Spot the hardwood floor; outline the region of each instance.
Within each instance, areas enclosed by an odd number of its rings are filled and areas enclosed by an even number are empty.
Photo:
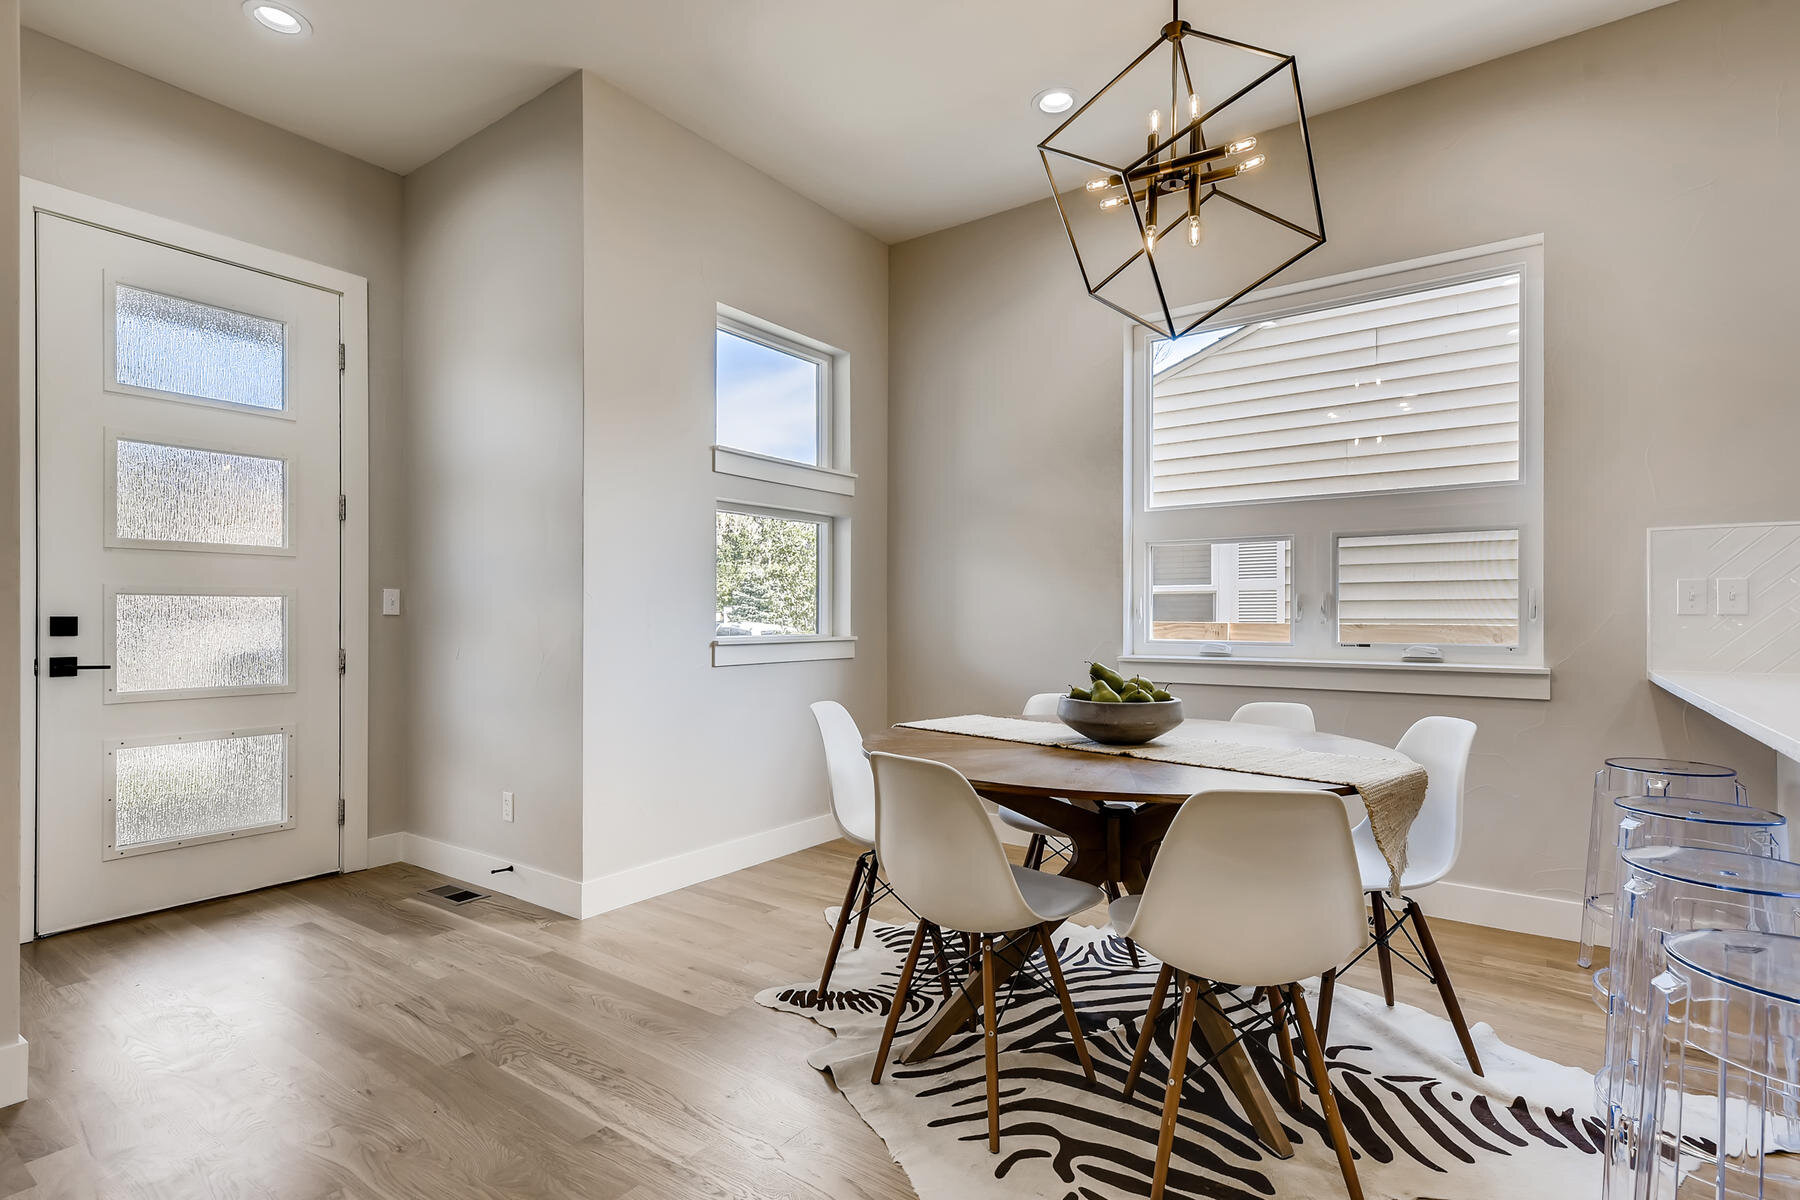
[[[457,909],[418,894],[443,879],[405,865],[307,882],[58,936],[23,948],[23,1030],[32,1047],[31,1101],[0,1113],[0,1198],[101,1197],[462,1200],[468,1198],[850,1200],[913,1195],[883,1145],[804,1057],[828,1032],[753,1004],[762,986],[816,976],[828,933],[820,911],[840,898],[853,856],[843,844],[817,848],[582,923],[500,896]],[[1516,1046],[1593,1069],[1603,1026],[1569,944],[1441,922],[1433,923],[1471,1021],[1487,1021]],[[1401,968],[1398,998],[1436,1011],[1436,991]],[[1372,955],[1345,982],[1377,990]]]

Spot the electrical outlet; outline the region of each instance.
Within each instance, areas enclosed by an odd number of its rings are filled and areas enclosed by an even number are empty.
[[[382,616],[397,616],[400,612],[400,590],[396,588],[384,588],[382,592]]]
[[[1748,610],[1748,579],[1739,577],[1720,577],[1715,580],[1716,594],[1716,613],[1723,615],[1745,615]]]
[[[515,814],[515,800],[513,791],[501,791],[501,816],[503,821],[513,822]]]
[[[1708,612],[1706,579],[1677,579],[1676,615],[1704,615]]]

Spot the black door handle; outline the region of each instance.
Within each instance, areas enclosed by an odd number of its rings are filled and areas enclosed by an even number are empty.
[[[111,664],[79,664],[75,656],[53,656],[48,659],[47,677],[54,678],[75,677],[80,670],[111,670]]]

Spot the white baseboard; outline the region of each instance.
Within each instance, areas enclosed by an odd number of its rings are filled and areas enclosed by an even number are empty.
[[[27,1097],[29,1058],[28,1042],[22,1037],[16,1037],[12,1043],[0,1048],[0,1108],[23,1102]]]
[[[821,815],[730,841],[705,847],[585,881],[581,888],[580,916],[586,918],[702,882],[827,842],[840,836],[835,822],[829,814]]]
[[[1582,907],[1579,901],[1443,881],[1417,892],[1420,905],[1431,917],[1568,941],[1579,939]]]
[[[404,833],[392,833],[368,838],[367,866],[371,868],[402,861]]]
[[[1445,881],[1418,891],[1419,904],[1433,917],[1498,929],[1572,941],[1579,938],[1582,905],[1577,901]],[[1003,823],[995,813],[989,817],[1004,843],[1022,845],[1029,841],[1028,835]]]
[[[508,866],[506,859],[487,853],[406,832],[369,839],[369,866],[406,862],[471,885],[481,891],[509,895],[570,916],[580,916],[582,887],[579,881],[515,862],[512,870],[493,873],[494,868]]]
[[[402,861],[465,882],[481,890],[510,895],[567,915],[583,919],[727,874],[835,839],[840,833],[829,813],[582,882],[518,863],[511,872],[489,873],[506,861],[486,853],[405,832],[369,838],[368,861],[371,867]]]

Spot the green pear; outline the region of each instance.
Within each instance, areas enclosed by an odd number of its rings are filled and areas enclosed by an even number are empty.
[[[1089,667],[1090,677],[1096,680],[1105,682],[1109,689],[1116,694],[1124,688],[1127,681],[1117,672],[1098,662],[1092,662]]]
[[[1121,697],[1102,679],[1097,679],[1090,691],[1090,699],[1095,702],[1106,703],[1116,703],[1121,702]]]
[[[1068,691],[1068,697],[1081,700],[1091,700],[1091,695],[1090,691],[1079,687],[1071,685]]]

